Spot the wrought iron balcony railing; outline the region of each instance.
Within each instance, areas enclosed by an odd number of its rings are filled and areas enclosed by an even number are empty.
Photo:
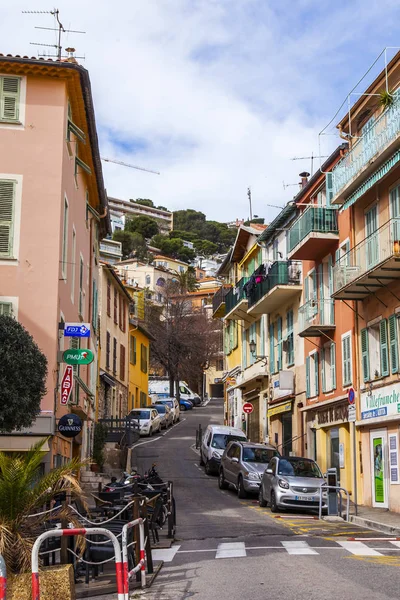
[[[227,295],[225,300],[226,306],[226,312],[227,314],[237,306],[240,302],[247,299],[246,292],[245,294],[244,286],[248,281],[250,277],[242,277],[229,291]]]
[[[277,286],[285,285],[301,285],[301,262],[297,261],[276,261],[271,266],[264,280],[255,286],[250,292],[249,303],[248,307],[250,308],[256,304],[259,300],[271,292],[271,290]]]
[[[337,208],[328,208],[316,205],[310,205],[304,211],[298,219],[294,222],[289,231],[288,251],[291,252],[311,233],[331,233],[338,234]]]

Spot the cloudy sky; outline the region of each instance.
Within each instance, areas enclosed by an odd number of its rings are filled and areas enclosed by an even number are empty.
[[[73,45],[86,60],[80,60],[90,72],[102,155],[162,172],[156,175],[105,163],[104,174],[109,195],[124,198],[147,197],[170,209],[193,208],[205,212],[209,218],[225,221],[248,216],[247,189],[251,185],[254,213],[271,220],[279,211],[266,204],[283,205],[298,191],[294,186],[283,189],[283,184],[298,183],[298,172],[310,169],[310,160],[292,162],[291,158],[318,154],[318,133],[331,119],[352,88],[385,46],[400,44],[398,33],[400,5],[396,0],[218,0],[58,0],[61,19],[66,28],[86,31],[85,35],[67,34],[63,46]],[[34,29],[38,26],[53,27],[52,15],[21,15],[21,10],[45,10],[52,7],[36,0],[12,0],[5,14],[3,1],[0,53],[36,55],[45,50],[28,42],[54,43],[54,32]],[[322,154],[326,154],[339,143],[339,139],[331,135],[322,138]],[[382,58],[361,87],[385,65]]]

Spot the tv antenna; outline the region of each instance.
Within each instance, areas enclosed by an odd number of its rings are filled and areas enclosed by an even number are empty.
[[[286,183],[283,180],[282,185],[283,183],[283,188],[285,191],[287,187],[295,186],[299,186],[299,183],[284,184]]]
[[[56,49],[56,54],[52,55],[48,55],[44,54],[43,56],[51,56],[56,57],[60,61],[62,57],[62,45],[61,45],[63,33],[74,33],[83,34],[87,33],[84,31],[65,29],[60,20],[59,15],[59,10],[60,9],[56,8],[50,11],[22,11],[23,14],[50,14],[54,16],[57,22],[57,28],[35,26],[35,29],[39,29],[53,31],[57,31],[58,33],[57,44],[48,44],[44,43],[30,42],[31,45],[43,46],[52,47]],[[86,58],[84,57],[76,57],[79,58]]]
[[[131,168],[151,173],[155,174],[160,175],[160,172],[159,172],[149,169],[137,166],[120,161],[108,158],[102,157],[101,156],[101,160],[112,163]]]
[[[249,200],[249,204],[250,222],[251,222],[253,217],[252,212],[252,200],[251,189],[249,186],[247,190],[247,195]]]
[[[317,158],[328,158],[328,155],[321,155],[315,156],[312,151],[311,156],[299,157],[294,157],[289,160],[311,160],[311,168],[310,170],[312,176],[313,174],[313,167],[314,159]]]

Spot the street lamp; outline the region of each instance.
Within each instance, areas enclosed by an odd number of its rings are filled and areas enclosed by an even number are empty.
[[[267,356],[263,355],[260,356],[256,354],[257,348],[256,342],[253,340],[252,339],[249,343],[249,346],[250,352],[255,359],[258,360],[264,360],[266,366],[268,360]]]

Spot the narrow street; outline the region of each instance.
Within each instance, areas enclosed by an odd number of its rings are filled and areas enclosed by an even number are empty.
[[[285,514],[283,519],[260,507],[255,497],[239,501],[234,490],[220,491],[216,477],[207,477],[199,464],[199,458],[194,449],[195,430],[200,422],[204,429],[208,423],[222,423],[222,402],[212,402],[207,406],[184,413],[181,422],[162,436],[142,441],[135,447],[135,457],[139,470],[146,470],[155,461],[163,478],[173,480],[177,505],[177,525],[176,540],[170,550],[155,550],[155,557],[164,560],[164,566],[151,589],[143,593],[146,598],[161,600],[179,600],[196,597],[202,600],[250,598],[255,600],[284,598],[305,599],[351,595],[352,600],[385,600],[398,597],[398,587],[400,583],[400,543],[379,533],[359,528],[351,523],[331,523],[310,519],[310,515]],[[139,598],[142,592],[132,596]]]

